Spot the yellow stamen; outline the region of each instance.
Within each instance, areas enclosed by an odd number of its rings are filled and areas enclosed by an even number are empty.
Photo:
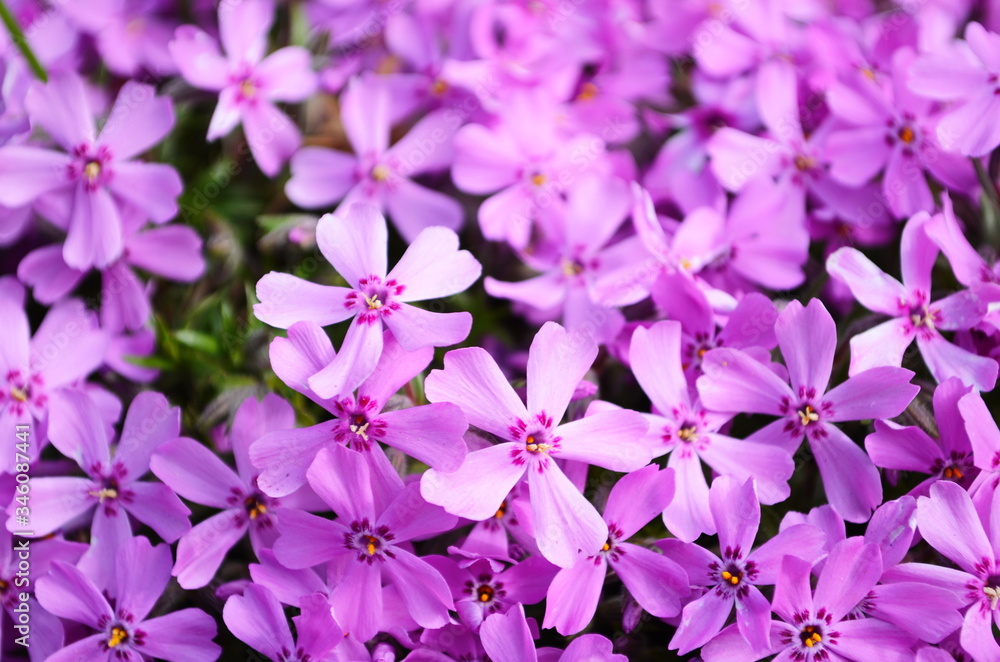
[[[99,501],[102,502],[106,499],[116,499],[118,496],[118,491],[112,488],[103,488],[97,491],[91,491],[88,493],[92,496],[98,497]]]
[[[448,84],[442,80],[438,79],[433,82],[431,89],[432,93],[439,96],[445,93],[448,88]]]
[[[799,416],[802,425],[806,426],[813,422],[817,422],[819,419],[819,415],[811,406],[807,405],[804,409],[797,412]]]
[[[367,552],[370,556],[374,556],[376,552],[376,544],[378,540],[372,536],[365,536],[366,542],[367,540],[366,549]]]
[[[542,186],[548,180],[544,174],[539,173],[531,176],[531,182],[536,186]]]
[[[356,434],[361,437],[364,441],[368,441],[368,437],[366,433],[370,422],[366,422],[362,425],[350,425],[349,427],[350,431]]]
[[[251,520],[255,520],[259,516],[267,512],[267,507],[253,496],[246,499],[245,504],[248,510],[248,514]]]
[[[588,82],[581,85],[581,90],[577,97],[577,101],[585,101],[593,99],[599,94],[599,88],[592,82]]]
[[[693,265],[692,261],[687,258],[683,257],[679,261],[682,268],[686,270],[691,270]]]
[[[903,142],[908,144],[912,142],[915,138],[915,133],[909,126],[905,126],[898,131],[898,136]]]
[[[100,174],[101,170],[101,166],[97,161],[92,161],[87,163],[84,169],[84,177],[90,182],[94,182]]]
[[[245,98],[253,98],[256,94],[256,88],[254,84],[249,80],[244,80],[240,85],[240,91],[241,95]]]
[[[812,169],[816,163],[814,158],[802,155],[797,155],[794,160],[795,167],[800,171],[804,171]]]
[[[366,303],[370,311],[371,310],[376,310],[382,307],[382,303],[376,294],[370,297],[364,297]]]
[[[17,387],[11,387],[11,396],[16,400],[20,402],[25,402],[27,399],[27,395],[26,391]]]
[[[861,73],[868,78],[874,82],[876,78],[875,73],[870,67],[865,67],[861,69]]]
[[[602,551],[604,551],[606,552],[610,550],[610,544],[606,542],[602,547]]]
[[[122,628],[116,626],[112,628],[111,635],[107,643],[110,649],[118,646],[128,638],[128,633]]]
[[[727,571],[723,571],[722,574],[722,578],[728,581],[732,578],[732,574]]]
[[[699,358],[703,358],[707,352],[707,348],[702,348],[698,350],[698,354]]]
[[[584,267],[580,263],[573,260],[563,259],[561,265],[563,274],[568,277],[577,276],[581,274],[584,270]]]
[[[693,426],[690,426],[682,428],[678,431],[678,436],[682,441],[686,441],[688,442],[697,440],[698,437],[697,432],[697,428]]]
[[[990,609],[995,610],[1000,602],[1000,587],[990,587],[986,586],[983,590],[986,595],[990,597]]]
[[[372,168],[372,177],[376,182],[380,182],[384,181],[388,179],[391,173],[388,167],[382,164],[378,164]]]

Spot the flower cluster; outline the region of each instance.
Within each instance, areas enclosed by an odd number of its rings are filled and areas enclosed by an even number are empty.
[[[1000,433],[994,416],[1000,342],[1000,5],[969,0],[784,2],[780,0],[450,0],[418,3],[335,0],[19,0],[0,3],[7,31],[0,52],[0,418],[0,658],[38,662],[204,662],[268,658],[277,662],[612,662],[675,659],[804,662],[1000,661]]]

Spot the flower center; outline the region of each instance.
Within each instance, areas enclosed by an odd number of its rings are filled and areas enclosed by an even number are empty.
[[[506,500],[504,500],[496,512],[494,516],[497,520],[503,518],[506,512],[507,504]]]
[[[541,436],[537,437],[533,434],[529,434],[525,439],[525,449],[530,452],[534,453],[545,452],[552,448],[552,444],[546,443],[542,440]]]
[[[743,574],[742,571],[734,566],[730,566],[721,573],[721,579],[735,586],[739,585],[743,578]]]
[[[530,181],[536,186],[540,187],[546,183],[547,179],[546,175],[541,173],[537,173],[531,176]]]
[[[911,309],[910,315],[910,319],[915,328],[919,328],[924,327],[928,329],[934,329],[934,324],[933,315],[925,305],[924,307]]]
[[[10,390],[11,396],[16,400],[20,402],[25,402],[28,398],[28,394],[26,390],[15,386],[12,386]]]
[[[804,427],[819,421],[819,415],[810,404],[795,412],[798,414],[801,423]]]
[[[389,168],[383,164],[379,164],[374,166],[371,172],[372,178],[377,182],[382,182],[387,180],[391,174]]]
[[[804,172],[813,169],[817,163],[814,158],[804,155],[797,155],[794,160],[794,165],[799,171]]]
[[[690,424],[680,428],[677,435],[680,440],[690,443],[691,442],[697,441],[698,437],[697,427]]]
[[[807,625],[799,633],[800,640],[805,647],[812,648],[822,641],[822,635],[819,626],[813,625]]]
[[[350,431],[361,437],[364,441],[368,441],[367,431],[369,426],[369,421],[362,415],[358,414],[351,417],[351,423],[349,427]]]
[[[581,262],[577,260],[571,260],[567,258],[563,258],[561,265],[562,271],[565,276],[570,277],[578,276],[584,272],[585,268]]]
[[[488,585],[484,584],[479,586],[476,590],[478,597],[479,601],[483,603],[489,602],[493,598],[494,594],[494,589]]]
[[[442,80],[438,79],[433,82],[431,89],[432,93],[439,96],[445,93],[448,88],[448,84]]]
[[[114,648],[128,641],[129,637],[127,631],[123,628],[115,625],[111,630],[110,635],[107,641],[108,648]]]
[[[101,166],[99,162],[92,160],[85,164],[83,171],[84,176],[89,183],[94,183],[101,174]]]
[[[903,126],[898,130],[897,135],[900,140],[905,143],[908,144],[912,143],[915,139],[915,132],[911,127],[907,126]]]
[[[250,519],[253,520],[267,512],[267,506],[260,497],[256,495],[252,495],[243,502],[247,513]]]
[[[964,475],[960,468],[956,465],[950,465],[943,470],[942,475],[944,478],[952,480],[961,480],[964,476]]]
[[[345,534],[344,546],[357,552],[357,561],[373,564],[376,560],[394,557],[390,544],[394,537],[386,526],[379,526],[374,529],[367,519],[351,522],[351,531]]]
[[[253,98],[257,94],[257,89],[254,83],[250,79],[246,79],[241,82],[239,87],[241,96],[244,98],[249,99]]]
[[[585,101],[593,99],[597,97],[599,92],[597,85],[592,82],[588,82],[583,84],[577,98],[578,101]]]

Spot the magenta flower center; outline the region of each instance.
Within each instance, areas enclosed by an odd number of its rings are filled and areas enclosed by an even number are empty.
[[[358,289],[349,293],[346,297],[345,305],[357,311],[359,321],[370,324],[400,308],[400,304],[393,299],[399,296],[405,290],[405,286],[392,279],[383,282],[382,278],[376,275],[371,275],[360,280]]]
[[[85,143],[77,146],[73,151],[73,159],[69,165],[69,175],[72,180],[81,180],[88,191],[92,191],[107,184],[111,178],[112,172],[109,166],[112,158],[110,151],[104,146],[94,147]]]
[[[985,597],[988,601],[990,610],[996,610],[1000,602],[1000,575],[994,574],[987,577],[982,590]]]
[[[386,525],[375,527],[365,518],[351,523],[349,532],[344,534],[344,547],[356,552],[357,561],[371,565],[376,561],[383,561],[387,558],[394,558],[394,554],[391,549],[391,542],[395,538]]]
[[[799,637],[801,644],[810,650],[823,642],[822,628],[818,625],[807,625],[800,630]]]
[[[819,422],[820,418],[819,414],[812,405],[807,404],[796,411],[802,426],[805,427]]]

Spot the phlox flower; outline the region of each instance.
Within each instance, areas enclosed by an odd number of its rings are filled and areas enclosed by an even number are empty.
[[[454,350],[445,355],[445,369],[433,371],[424,384],[430,401],[459,403],[470,424],[498,437],[502,443],[469,453],[461,467],[450,473],[429,469],[421,479],[423,497],[452,513],[478,521],[493,517],[515,484],[527,476],[536,541],[544,557],[563,568],[576,563],[578,549],[589,555],[598,551],[608,538],[607,526],[594,507],[569,480],[556,460],[576,460],[618,471],[636,470],[649,462],[650,452],[638,441],[649,426],[637,412],[623,410],[602,412],[560,425],[574,391],[596,357],[598,348],[591,338],[580,332],[569,332],[550,321],[536,335],[529,350],[527,373],[527,408],[488,353],[479,347]]]
[[[915,340],[928,369],[938,382],[954,376],[978,389],[991,390],[996,382],[998,366],[995,360],[977,355],[946,340],[940,331],[968,329],[978,324],[986,313],[986,306],[971,290],[963,290],[936,301],[931,301],[931,274],[939,250],[924,230],[931,217],[921,212],[909,220],[904,228],[901,243],[901,282],[884,272],[856,248],[844,247],[835,252],[827,259],[827,269],[831,276],[846,284],[856,299],[869,310],[887,315],[893,318],[851,338],[851,376],[876,366],[900,366],[905,349]]]
[[[153,547],[143,536],[122,541],[108,561],[115,569],[116,600],[114,608],[96,584],[77,567],[56,561],[49,575],[38,580],[37,593],[39,602],[49,612],[67,620],[79,623],[96,632],[65,647],[48,658],[51,662],[115,662],[148,657],[173,662],[214,662],[222,649],[211,640],[216,636],[215,620],[200,609],[189,608],[153,618],[146,618],[169,583],[171,561],[170,548],[164,544]]]
[[[397,119],[393,106],[399,103],[393,94],[396,89],[381,76],[368,75],[351,80],[342,97],[341,117],[348,140],[355,151],[353,155],[321,147],[304,147],[291,160],[291,178],[285,186],[289,199],[303,208],[321,208],[340,200],[340,206],[346,210],[356,203],[372,204],[388,215],[405,240],[412,242],[426,227],[441,226],[454,230],[460,229],[464,220],[462,206],[452,197],[415,183],[412,178],[426,172],[447,169],[453,160],[452,140],[460,122],[454,110],[443,109],[430,112],[414,125],[405,136],[390,146],[389,142],[391,127]]]
[[[618,481],[610,492],[603,516],[609,531],[607,542],[594,554],[581,554],[573,567],[561,569],[549,585],[543,628],[555,627],[563,635],[575,634],[587,626],[595,614],[608,568],[613,569],[638,604],[646,611],[659,618],[671,618],[681,612],[681,599],[690,595],[687,572],[671,558],[626,541],[662,512],[674,495],[674,471],[650,465],[627,475]]]
[[[317,243],[324,256],[347,282],[349,287],[326,286],[312,283],[288,274],[270,272],[256,284],[259,303],[254,306],[254,313],[261,321],[285,329],[305,319],[324,326],[351,319],[351,324],[339,352],[327,366],[309,379],[309,386],[319,397],[328,398],[349,393],[373,373],[383,348],[383,324],[388,327],[404,350],[413,351],[426,346],[448,346],[462,341],[470,331],[472,319],[468,312],[444,313],[433,312],[414,307],[410,302],[449,296],[465,290],[480,276],[481,266],[469,252],[458,248],[458,237],[452,230],[437,226],[424,229],[410,245],[393,270],[387,271],[388,232],[385,220],[374,206],[359,203],[342,213],[324,215],[317,226]]]
[[[563,652],[549,648],[536,649],[524,612],[523,606],[517,605],[505,614],[494,614],[484,621],[480,634],[483,648],[492,662],[539,662],[540,659],[555,662],[589,662],[599,660],[603,662],[627,662],[627,658],[623,655],[614,654],[612,642],[600,635],[588,634],[575,638]]]
[[[17,208],[44,196],[54,196],[65,201],[58,206],[68,211],[65,220],[67,235],[62,254],[67,265],[79,269],[104,268],[121,256],[124,246],[123,215],[137,213],[160,224],[170,219],[177,213],[176,199],[183,187],[176,171],[168,165],[133,161],[134,157],[161,141],[173,126],[174,116],[171,100],[156,96],[153,87],[130,81],[123,86],[106,122],[99,133],[95,133],[94,119],[82,78],[70,73],[56,73],[47,84],[37,83],[29,90],[25,103],[33,126],[44,130],[63,152],[29,145],[10,145],[0,148],[0,204]]]
[[[288,46],[266,56],[267,42],[275,11],[273,0],[241,0],[219,4],[219,32],[225,55],[221,53],[217,41],[195,26],[180,26],[169,46],[170,53],[185,80],[193,86],[219,93],[219,100],[208,130],[207,140],[212,141],[228,134],[242,122],[252,155],[263,173],[272,178],[300,145],[301,137],[295,124],[276,107],[275,102],[297,102],[308,98],[316,90],[316,77],[310,68],[310,54],[305,48]]]
[[[419,497],[419,486],[414,483],[387,496],[374,497],[368,466],[360,455],[336,444],[320,451],[308,472],[309,484],[339,517],[334,521],[290,509],[282,513],[278,526],[280,534],[274,546],[275,557],[291,570],[326,563],[331,581],[329,601],[342,627],[363,642],[382,629],[383,615],[388,606],[384,604],[381,590],[383,578],[392,582],[405,609],[420,627],[437,628],[449,623],[448,611],[454,607],[450,589],[441,574],[426,561],[408,550],[407,541],[432,535],[452,528],[458,519]]]
[[[704,375],[696,382],[704,406],[713,411],[762,413],[781,417],[753,435],[750,439],[776,445],[794,454],[804,437],[808,439],[831,505],[848,521],[864,522],[881,501],[882,489],[878,472],[865,452],[833,423],[843,421],[894,417],[901,413],[920,390],[910,382],[913,372],[901,368],[884,366],[859,372],[845,382],[827,392],[837,343],[835,322],[821,302],[813,299],[807,307],[796,301],[790,302],[780,315],[775,326],[778,343],[787,365],[791,386],[766,367],[740,350],[714,349],[704,356]]]

